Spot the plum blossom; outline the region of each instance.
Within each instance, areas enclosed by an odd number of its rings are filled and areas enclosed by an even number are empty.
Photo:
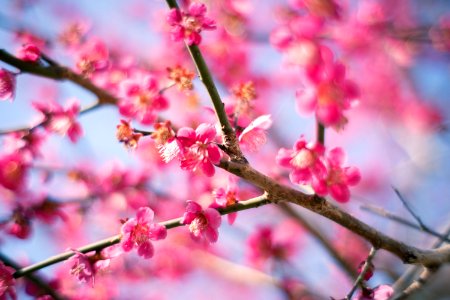
[[[68,262],[74,263],[71,268],[70,274],[75,276],[81,282],[86,282],[93,286],[95,281],[95,276],[99,271],[108,267],[110,263],[110,259],[115,255],[112,256],[106,255],[107,251],[110,247],[101,252],[90,255],[85,254],[78,251],[74,249],[71,250],[75,252],[75,255],[69,258]]]
[[[90,74],[96,71],[102,70],[108,67],[109,61],[109,52],[105,44],[100,39],[96,38],[92,38],[92,39],[82,44],[78,50],[76,67],[79,72],[83,74]]]
[[[143,136],[142,133],[138,133],[134,131],[129,122],[124,120],[121,120],[121,124],[117,125],[117,129],[116,134],[117,139],[127,147],[133,149],[137,147],[140,138]]]
[[[313,177],[312,186],[317,195],[324,196],[330,193],[335,200],[345,203],[350,199],[350,194],[349,187],[358,184],[361,178],[359,170],[355,167],[341,167],[345,160],[345,152],[340,148],[333,148],[328,154],[326,158],[327,166],[327,175],[323,177]]]
[[[223,187],[216,189],[213,193],[215,200],[215,204],[220,207],[226,207],[238,203],[239,199],[237,195],[237,190],[236,179],[233,177],[229,177],[228,182],[226,189],[222,188]],[[231,226],[233,224],[237,216],[237,212],[227,214],[228,222]]]
[[[34,44],[29,43],[24,45],[18,50],[17,57],[25,61],[32,62],[37,62],[39,59],[41,55],[40,49]]]
[[[24,188],[29,165],[29,157],[19,152],[13,152],[13,153],[1,156],[0,157],[0,185],[7,189],[12,191],[19,192],[23,190]]]
[[[164,226],[157,223],[152,223],[154,216],[153,210],[148,207],[140,207],[136,214],[136,218],[132,218],[125,222],[121,228],[121,232],[122,236],[121,241],[121,247],[127,253],[137,246],[138,255],[146,259],[151,258],[154,253],[154,249],[151,240],[158,240],[166,238],[167,233],[166,229]]]
[[[74,143],[82,136],[83,132],[81,126],[76,119],[80,111],[80,106],[78,100],[74,99],[70,99],[68,103],[65,108],[61,107],[58,103],[54,102],[33,102],[33,106],[44,115],[44,128],[48,131],[57,133],[64,136],[66,133],[70,140]]]
[[[0,101],[10,100],[12,101],[15,95],[16,85],[16,75],[13,73],[9,71],[2,68],[0,68]]]
[[[221,224],[221,217],[220,213],[216,210],[212,208],[203,209],[199,204],[188,199],[186,209],[181,222],[184,224],[189,224],[189,228],[190,234],[193,240],[198,241],[204,241],[208,243],[215,243],[218,239],[218,229]]]
[[[292,150],[283,148],[280,149],[276,157],[276,160],[278,164],[284,167],[291,168],[292,170],[289,176],[292,182],[298,184],[307,184],[315,174],[320,177],[324,176],[326,173],[326,168],[322,159],[325,149],[323,145],[319,143],[311,142],[307,143],[304,137],[302,135],[299,140],[295,144]]]
[[[215,171],[213,164],[219,163],[221,156],[218,146],[214,142],[216,135],[216,131],[215,127],[209,124],[201,123],[194,132],[193,128],[184,127],[179,129],[175,140],[172,140],[171,145],[167,145],[165,149],[165,153],[162,154],[166,162],[177,156],[179,157],[181,169],[195,171],[199,168],[206,176],[210,177],[214,175]]]
[[[1,261],[0,262],[0,299],[8,299],[8,295],[10,299],[17,299],[15,290],[14,286],[15,284],[15,280],[12,274],[16,271],[12,268],[7,266]]]
[[[278,153],[276,160],[279,165],[291,169],[289,177],[291,181],[296,184],[310,184],[317,195],[322,196],[326,196],[329,192],[333,198],[340,202],[347,202],[350,197],[349,187],[358,184],[361,178],[359,170],[355,167],[341,167],[345,160],[345,154],[342,148],[335,148],[329,151],[325,157],[325,147],[319,143],[307,143],[302,136],[296,143],[292,150],[281,148]]]
[[[155,121],[157,112],[167,109],[169,105],[167,100],[160,92],[156,78],[149,74],[140,74],[132,78],[123,81],[120,86],[120,92],[121,98],[118,104],[120,112],[123,116],[136,119],[143,124],[148,125]]]
[[[242,132],[238,137],[240,145],[247,149],[251,152],[257,152],[261,146],[267,142],[266,134],[266,130],[270,128],[272,124],[271,115],[262,115],[251,122]]]
[[[215,21],[210,18],[205,16],[207,8],[205,4],[197,2],[192,2],[189,6],[187,12],[182,12],[178,9],[174,8],[168,13],[167,18],[169,25],[171,25],[171,34],[172,40],[177,41],[184,40],[189,45],[199,45],[202,39],[200,33],[203,30],[214,30],[216,27]]]

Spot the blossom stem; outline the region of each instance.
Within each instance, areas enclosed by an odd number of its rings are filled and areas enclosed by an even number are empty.
[[[323,145],[325,144],[325,128],[318,120],[317,122],[317,141]]]
[[[65,252],[24,268],[19,269],[13,274],[14,278],[26,276],[31,273],[57,263],[66,260],[77,253],[73,251],[67,251]],[[231,213],[254,208],[271,203],[271,202],[267,194],[263,194],[263,195],[243,201],[227,207],[218,209],[219,213],[222,215],[230,214]],[[75,249],[79,252],[86,253],[93,251],[99,251],[107,247],[117,244],[121,241],[121,235],[116,235],[106,239]],[[164,226],[168,229],[183,226],[182,218],[176,218],[168,221],[160,222],[159,224]]]
[[[196,45],[188,45],[186,42],[185,44],[196,67],[200,79],[203,83],[212,101],[216,114],[221,126],[224,136],[226,149],[232,160],[243,163],[247,163],[247,161],[240,149],[235,132],[229,121],[224,108],[224,104],[222,101],[208,67],[198,46]],[[165,0],[171,9],[177,9],[179,8],[176,0]]]
[[[361,285],[362,282],[365,275],[369,269],[372,261],[377,251],[378,250],[374,247],[372,247],[370,251],[369,255],[366,260],[363,268],[361,272],[355,281],[353,286],[349,293],[347,295],[345,299],[348,300],[350,300],[352,297],[358,286]]]

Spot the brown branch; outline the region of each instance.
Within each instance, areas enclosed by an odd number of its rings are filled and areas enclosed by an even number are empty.
[[[230,161],[221,161],[218,166],[242,178],[259,187],[268,193],[271,200],[275,203],[285,201],[299,205],[327,218],[339,224],[367,240],[376,248],[383,249],[390,252],[400,258],[404,263],[411,264],[420,264],[427,267],[439,265],[443,263],[450,262],[450,246],[446,246],[435,250],[422,250],[396,240],[382,233],[328,202],[326,199],[313,195],[306,195],[299,191],[286,186],[282,185],[251,167],[250,165],[238,163]]]
[[[419,277],[419,278],[412,283],[404,290],[399,294],[393,297],[392,300],[401,300],[406,299],[414,293],[418,292],[421,288],[422,289],[432,276],[436,273],[439,268],[439,266],[437,267],[429,268],[425,268],[424,270]]]

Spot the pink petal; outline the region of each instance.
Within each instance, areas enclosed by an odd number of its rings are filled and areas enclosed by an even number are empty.
[[[228,223],[231,225],[233,225],[237,217],[237,212],[232,213],[228,214]]]
[[[348,167],[344,169],[345,174],[347,178],[347,184],[351,186],[358,184],[361,179],[361,176],[359,171],[358,168],[354,167]]]
[[[308,114],[314,111],[317,105],[317,94],[316,89],[311,87],[312,88],[305,88],[297,91],[296,94],[296,107],[299,114],[303,115]]]
[[[347,186],[348,185],[340,184],[335,184],[330,186],[330,193],[331,195],[336,201],[344,203],[349,201],[350,197],[350,192]]]
[[[220,213],[216,210],[212,208],[206,208],[203,213],[208,221],[208,226],[216,229],[217,228],[221,225],[221,217]]]
[[[212,163],[216,164],[220,162],[221,154],[221,153],[217,145],[213,144],[210,144],[207,146],[208,158]]]
[[[202,211],[202,207],[197,203],[191,200],[188,200],[187,203],[186,210],[183,216],[183,218],[181,222],[184,224],[190,224],[198,215]]]
[[[211,177],[215,174],[215,170],[214,166],[209,160],[205,159],[200,163],[200,167],[202,171],[207,177]]]
[[[147,224],[151,222],[154,218],[154,214],[153,210],[148,207],[143,207],[139,208],[136,214],[136,218],[138,223],[141,224]]]
[[[216,135],[216,130],[214,126],[210,124],[202,123],[197,128],[195,132],[196,132],[196,139],[201,142],[205,144],[214,140]]]
[[[149,235],[150,239],[154,240],[158,240],[165,239],[167,235],[167,231],[166,227],[157,223],[153,224],[151,224],[150,229]]]
[[[207,228],[206,228],[204,232],[203,231],[204,236],[209,243],[215,243],[218,239],[218,232],[217,230],[210,227],[209,227]]]
[[[16,85],[16,76],[12,73],[4,69],[0,69],[0,101],[8,100],[9,99],[12,101],[14,97],[15,93]]]
[[[307,183],[310,179],[311,177],[311,173],[309,169],[305,168],[306,169],[299,169],[293,170],[290,174],[290,181],[296,184],[303,184]]]
[[[330,163],[335,166],[341,166],[345,161],[346,156],[345,153],[342,148],[338,147],[336,147],[329,151],[327,157]]]
[[[276,163],[281,166],[284,167],[290,168],[291,166],[290,162],[292,158],[292,155],[293,151],[289,149],[281,148],[281,150],[280,148],[276,157]]]
[[[138,255],[144,257],[142,258],[148,259],[152,257],[154,253],[154,248],[150,241],[146,241],[148,242],[145,242],[140,245],[139,246],[137,252],[138,250]]]

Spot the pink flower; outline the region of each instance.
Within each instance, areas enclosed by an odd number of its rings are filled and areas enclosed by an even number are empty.
[[[242,132],[239,136],[240,145],[246,148],[252,152],[257,152],[261,146],[267,142],[266,134],[266,130],[272,125],[271,115],[262,115],[251,122]]]
[[[12,101],[14,97],[15,93],[16,85],[16,79],[15,74],[4,69],[0,68],[0,101],[8,100],[9,99]]]
[[[0,299],[8,299],[8,294],[10,299],[16,299],[16,294],[14,286],[15,284],[15,280],[13,277],[13,273],[16,271],[12,268],[7,266],[1,261],[0,262]]]
[[[220,207],[225,207],[236,204],[239,200],[237,196],[237,190],[236,181],[234,177],[229,177],[228,184],[226,188],[227,189],[221,188],[216,189],[213,193],[213,195],[215,199],[215,204]],[[228,219],[228,222],[231,226],[233,224],[237,216],[237,212],[235,212],[227,215]]]
[[[189,5],[188,12],[181,12],[177,9],[172,9],[167,16],[168,23],[172,26],[171,31],[171,36],[174,41],[184,40],[189,45],[196,45],[200,44],[201,40],[200,32],[203,30],[212,30],[216,28],[215,21],[205,16],[207,8],[204,3],[193,2]]]
[[[163,226],[156,223],[152,223],[154,216],[154,211],[147,207],[140,207],[136,214],[136,218],[131,218],[122,226],[121,231],[122,237],[121,242],[121,246],[124,251],[127,252],[131,251],[134,247],[137,247],[138,255],[147,259],[152,257],[154,252],[153,246],[150,240],[157,240],[164,239],[167,234],[166,228]]]
[[[75,255],[68,259],[68,262],[73,262],[73,264],[70,271],[71,275],[75,275],[80,282],[85,282],[90,283],[91,286],[94,286],[95,280],[95,276],[99,271],[108,267],[110,263],[110,260],[115,254],[111,256],[106,254],[111,247],[110,247],[103,250],[102,252],[89,255],[82,253],[74,249],[70,249],[75,252]]]
[[[67,134],[70,140],[74,143],[82,136],[83,132],[81,126],[76,119],[80,111],[80,106],[77,99],[71,99],[65,109],[57,103],[53,102],[33,102],[33,106],[43,114],[45,118],[44,125],[45,129],[50,132],[54,132],[64,136]]]
[[[332,55],[326,47],[321,48],[322,62],[307,69],[307,74],[311,82],[307,82],[304,87],[296,92],[297,103],[297,110],[302,114],[306,114],[314,112],[318,120],[325,126],[332,126],[339,130],[347,123],[347,119],[344,115],[344,111],[354,106],[357,102],[356,100],[359,94],[357,86],[351,81],[345,78],[345,66],[338,62],[334,62]]]
[[[208,208],[204,210],[202,208],[199,204],[193,201],[189,200],[187,202],[186,212],[184,214],[181,222],[184,224],[189,224],[189,228],[190,234],[193,239],[197,241],[204,241],[210,243],[215,243],[218,239],[218,229],[221,224],[221,217],[220,213],[216,210],[212,208]]]
[[[326,173],[326,168],[322,160],[325,150],[325,148],[319,143],[312,143],[314,142],[307,143],[303,136],[295,143],[293,150],[281,148],[278,153],[276,159],[277,163],[281,166],[292,169],[290,176],[291,181],[296,184],[305,184],[309,183],[313,175],[321,177]]]
[[[101,40],[94,38],[82,44],[82,46],[79,49],[77,56],[77,61],[76,66],[78,71],[84,74],[88,74],[92,73],[96,71],[102,70],[108,67],[109,52],[105,44]]]
[[[28,160],[26,156],[18,152],[13,152],[13,153],[6,155],[0,157],[0,185],[7,189],[18,192],[24,189],[26,177],[28,169]]]
[[[38,47],[34,44],[25,44],[20,48],[18,52],[17,57],[25,61],[32,62],[36,62],[39,60],[41,53]]]
[[[388,285],[380,285],[373,289],[366,289],[361,292],[355,299],[356,300],[387,300],[391,298],[391,297],[394,293],[394,291],[392,287]]]
[[[7,230],[8,234],[13,235],[20,239],[27,239],[30,235],[32,231],[31,223],[30,212],[21,207],[19,207],[14,210],[11,222],[12,223],[7,226]]]
[[[195,131],[191,128],[186,127],[178,129],[177,136],[177,140],[181,149],[179,155],[181,163],[181,168],[184,170],[191,170],[195,171],[199,168],[205,175],[209,177],[213,176],[215,172],[213,163],[214,165],[220,162],[221,154],[217,145],[213,143],[216,136],[216,129],[211,124],[201,123]]]
[[[355,167],[341,167],[345,160],[345,152],[340,148],[333,148],[328,154],[326,158],[327,166],[327,172],[326,176],[313,176],[312,186],[316,194],[323,196],[327,195],[328,191],[334,199],[340,202],[346,202],[349,200],[350,196],[349,186],[354,186],[359,182],[361,178],[359,170]]]
[[[136,118],[143,124],[147,125],[152,123],[155,121],[157,112],[167,109],[169,105],[167,99],[161,95],[156,78],[151,75],[139,75],[134,78],[123,81],[120,86],[121,92],[121,98],[118,105],[120,113],[125,116],[131,118]]]

